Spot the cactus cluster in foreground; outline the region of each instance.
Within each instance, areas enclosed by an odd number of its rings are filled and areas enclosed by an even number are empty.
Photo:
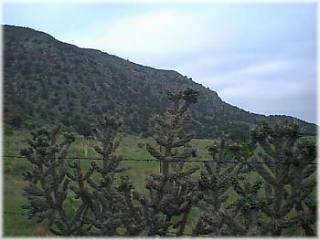
[[[315,236],[316,211],[315,192],[316,151],[315,146],[301,137],[297,125],[289,123],[272,127],[262,123],[252,131],[252,141],[250,145],[233,141],[226,136],[216,139],[208,149],[211,159],[202,165],[187,163],[197,152],[189,145],[193,137],[185,124],[188,119],[188,108],[197,102],[198,92],[190,89],[176,93],[167,93],[171,104],[164,114],[155,118],[155,126],[157,133],[154,138],[154,144],[147,144],[146,149],[160,164],[160,173],[146,177],[145,192],[138,192],[134,186],[134,182],[124,174],[126,170],[120,167],[121,157],[114,153],[119,145],[118,134],[121,124],[116,117],[105,116],[93,130],[96,145],[94,149],[102,161],[92,160],[86,169],[83,162],[79,160],[73,161],[67,159],[68,150],[75,139],[70,133],[62,133],[58,127],[50,131],[45,128],[34,131],[28,147],[20,152],[32,165],[25,175],[28,184],[25,188],[25,195],[28,200],[27,206],[29,217],[36,219],[40,222],[45,221],[53,234],[67,236],[182,236],[188,234],[195,236]]]

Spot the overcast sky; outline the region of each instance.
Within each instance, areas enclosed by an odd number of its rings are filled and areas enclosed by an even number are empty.
[[[316,123],[316,3],[272,4],[194,4],[123,4],[107,3],[85,4],[4,4],[4,23],[29,27],[49,33],[59,40],[82,47],[95,48],[137,63],[163,69],[173,69],[216,91],[223,100],[231,104],[252,112],[266,114],[283,114],[293,116]]]

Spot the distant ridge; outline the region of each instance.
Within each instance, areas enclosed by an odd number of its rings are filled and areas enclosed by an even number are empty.
[[[61,123],[82,132],[103,113],[116,113],[124,119],[124,130],[128,133],[149,135],[153,132],[149,123],[153,115],[163,112],[166,108],[167,102],[165,94],[167,90],[175,91],[190,87],[200,92],[199,102],[192,107],[191,112],[192,122],[191,127],[199,138],[215,137],[225,132],[236,138],[247,137],[250,129],[258,122],[266,121],[272,124],[288,120],[297,122],[305,134],[315,135],[316,125],[292,117],[275,115],[269,116],[254,114],[231,105],[221,100],[217,93],[172,70],[161,70],[136,64],[112,55],[93,49],[79,48],[73,45],[61,42],[46,33],[23,27],[4,25],[4,118],[7,123],[12,123],[12,119],[19,118],[24,126],[37,125],[48,123]]]

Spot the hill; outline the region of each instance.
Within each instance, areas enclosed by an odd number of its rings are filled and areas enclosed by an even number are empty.
[[[85,133],[90,123],[94,122],[101,113],[116,113],[124,119],[124,131],[133,134],[151,134],[152,132],[149,122],[153,115],[163,112],[167,105],[166,90],[174,91],[188,88],[192,88],[200,92],[199,102],[191,108],[192,127],[198,137],[203,138],[218,136],[222,131],[229,133],[235,137],[248,136],[248,130],[258,122],[265,121],[272,123],[288,120],[298,122],[305,134],[315,134],[316,125],[288,116],[266,116],[242,110],[223,101],[216,92],[211,90],[172,70],[162,70],[140,65],[94,49],[79,48],[73,45],[61,42],[47,34],[28,28],[3,25],[4,35],[4,119],[6,123],[18,126],[25,126],[42,125],[46,123],[61,123],[78,131]]]

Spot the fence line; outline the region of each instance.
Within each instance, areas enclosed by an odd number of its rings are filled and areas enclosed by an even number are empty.
[[[220,163],[242,163],[251,165],[258,164],[263,164],[267,163],[271,164],[275,162],[271,161],[257,162],[251,162],[232,160],[217,161],[211,160],[191,160],[193,159],[185,161],[185,163],[192,162],[199,163],[210,162],[212,161]],[[81,157],[76,156],[74,157],[66,157],[62,159],[69,160],[82,160],[93,161],[98,160],[96,161],[100,161],[104,160],[102,158],[88,157]],[[124,158],[120,158],[121,161],[136,162],[160,162],[159,160],[155,159],[136,159]],[[5,155],[6,156],[2,156],[2,158],[11,158],[26,159],[26,157],[25,156]],[[179,160],[171,160],[171,162],[182,162]],[[310,162],[307,164],[318,164],[318,162]]]
[[[102,158],[88,157],[80,157],[77,156],[73,157],[66,157],[62,159],[69,160],[86,160],[93,161],[95,160],[100,161],[104,160]],[[142,160],[136,159],[120,158],[121,161],[140,161],[142,162],[147,161],[145,162],[154,161],[159,161],[155,159],[140,159]],[[27,157],[23,156],[17,156],[11,155],[7,155],[5,156],[1,156],[4,158],[17,158],[24,159]]]
[[[88,157],[81,157],[76,156],[74,157],[66,157],[62,159],[69,160],[84,160],[93,161],[98,160],[96,161],[100,161],[104,160],[102,158]],[[155,159],[136,159],[124,158],[120,158],[121,161],[143,162],[159,162],[159,160]],[[26,159],[26,157],[24,156],[6,155],[1,157],[6,158],[11,158]],[[189,162],[197,162],[199,163],[204,162],[208,162],[213,160],[187,160],[186,163]],[[242,162],[232,160],[234,161],[226,160],[228,161],[219,161],[217,162],[224,163],[222,162],[235,163],[240,163]],[[180,162],[180,160],[170,160],[173,162]]]

